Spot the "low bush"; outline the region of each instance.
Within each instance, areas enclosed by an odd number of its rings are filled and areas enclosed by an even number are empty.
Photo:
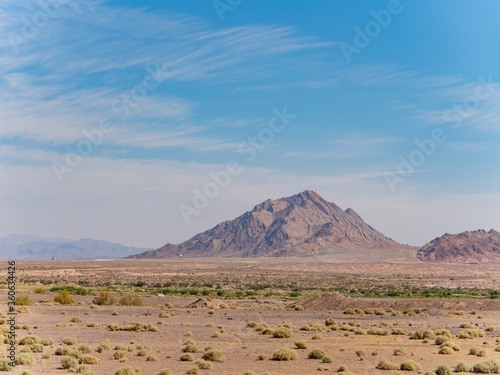
[[[448,365],[439,365],[435,372],[436,374],[437,375],[452,375],[452,371]]]
[[[463,361],[459,361],[455,367],[455,372],[470,372],[471,368],[471,365],[470,365],[466,362],[462,360]]]
[[[321,350],[317,349],[315,349],[311,351],[308,356],[309,359],[322,359],[325,355],[325,353]]]
[[[472,372],[476,373],[485,374],[499,374],[500,372],[500,360],[494,359],[488,359],[488,360],[475,364],[472,369]]]
[[[226,358],[226,353],[223,351],[216,349],[208,349],[210,350],[206,350],[202,357],[202,359],[213,362],[221,362],[221,363],[225,362]]]
[[[285,347],[278,350],[274,352],[272,359],[276,361],[287,361],[294,360],[298,359],[298,356],[295,350],[288,348]]]
[[[419,371],[421,370],[421,366],[416,362],[412,360],[409,360],[402,362],[400,366],[400,369],[404,371]]]
[[[394,363],[391,362],[384,359],[380,361],[379,362],[376,367],[377,369],[384,370],[397,370],[398,368],[398,366]]]
[[[308,347],[308,345],[306,341],[304,340],[299,340],[294,343],[297,348],[300,349],[307,349]]]
[[[285,327],[280,327],[274,331],[273,336],[275,338],[289,338],[293,336],[293,334],[291,330]]]
[[[77,359],[73,358],[74,357],[66,356],[68,357],[64,357],[61,361],[61,365],[63,369],[75,369],[76,371],[76,368],[78,365],[79,364]]]

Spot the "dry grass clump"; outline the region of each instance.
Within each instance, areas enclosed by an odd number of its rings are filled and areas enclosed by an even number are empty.
[[[333,318],[327,318],[324,325],[332,330],[337,330],[338,326],[336,322]]]
[[[191,367],[186,370],[186,374],[191,375],[195,375],[199,374],[199,367],[195,366],[194,366],[192,367]]]
[[[455,367],[455,372],[470,372],[472,366],[470,365],[466,362],[462,360],[458,362]]]
[[[439,351],[438,350],[438,354],[446,355],[450,355],[454,353],[454,350],[452,348],[445,346],[446,347],[441,347]]]
[[[185,362],[189,362],[194,361],[194,356],[192,354],[188,353],[184,354],[180,357],[181,362],[182,361]]]
[[[322,350],[316,349],[315,349],[311,351],[308,356],[308,359],[322,359],[325,355],[325,354]]]
[[[97,328],[101,327],[101,323],[94,322],[90,322],[92,323],[87,324],[87,327],[92,328]]]
[[[158,357],[157,357],[154,355],[149,355],[146,359],[146,361],[151,362],[157,362],[159,360]]]
[[[80,317],[76,316],[77,317],[73,317],[70,321],[70,322],[75,323],[82,323],[83,321]]]
[[[71,369],[75,370],[79,363],[77,359],[73,357],[68,356],[63,358],[62,357],[61,364],[62,368],[65,369]]]
[[[127,294],[123,296],[119,299],[119,304],[125,306],[142,306],[145,304],[144,303],[141,297],[137,296],[133,296],[132,294]]]
[[[492,325],[488,326],[485,329],[486,332],[492,332],[496,331],[496,327]]]
[[[289,338],[293,336],[293,332],[288,328],[284,327],[280,327],[274,331],[273,336],[275,338]]]
[[[486,334],[485,333],[482,329],[468,329],[465,331],[461,331],[457,333],[456,337],[461,339],[465,339],[478,338],[485,337]]]
[[[322,324],[318,323],[314,323],[312,324],[306,325],[300,328],[300,330],[307,331],[321,331],[326,327]]]
[[[113,354],[114,359],[119,360],[119,359],[123,359],[127,353],[126,351],[122,350],[115,350]]]
[[[98,295],[93,299],[92,303],[96,305],[112,305],[116,304],[116,299],[112,293],[108,291],[100,291]]]
[[[198,353],[199,351],[198,347],[193,343],[188,343],[185,347],[180,350],[184,353]]]
[[[351,315],[365,315],[365,313],[362,309],[356,308],[354,309],[346,309],[344,312],[344,314]]]
[[[9,361],[5,359],[0,359],[0,371],[3,372],[13,371],[14,368],[13,367],[9,365]]]
[[[308,347],[308,345],[306,341],[304,340],[300,340],[298,341],[297,341],[293,344],[299,349],[307,349]]]
[[[475,326],[471,323],[467,323],[469,322],[465,323],[461,323],[459,327],[460,328],[469,328],[469,329],[474,327]]]
[[[66,345],[64,345],[56,349],[55,354],[56,355],[60,356],[61,355],[69,355],[70,351],[70,348]]]
[[[42,342],[41,341],[41,340],[38,336],[32,335],[28,335],[24,337],[19,339],[19,345],[30,345],[34,344]]]
[[[157,332],[159,331],[158,327],[150,323],[144,324],[145,323],[136,322],[132,322],[132,323],[125,325],[121,326],[115,323],[113,323],[107,326],[106,329],[110,331],[124,331],[145,332]]]
[[[147,354],[146,350],[142,349],[138,351],[137,356],[143,357],[147,355]]]
[[[500,372],[500,360],[494,359],[488,359],[488,360],[475,364],[472,369],[472,372],[476,373],[487,374],[499,374]]]
[[[30,353],[20,353],[16,359],[16,364],[21,365],[32,365],[35,361],[35,360],[32,354]]]
[[[402,362],[400,366],[400,369],[404,371],[419,371],[421,370],[421,366],[416,362],[412,360],[409,360]]]
[[[376,367],[377,369],[384,370],[397,370],[398,368],[398,366],[394,363],[391,362],[384,359],[380,361],[379,362]]]
[[[394,328],[391,330],[391,334],[394,335],[408,335],[409,333],[409,331],[405,329],[401,328]]]
[[[383,329],[371,329],[366,333],[369,335],[389,336],[391,335],[391,332],[389,330]]]
[[[454,351],[458,351],[460,350],[460,346],[452,341],[448,341],[441,345],[441,348],[446,347],[448,347],[454,350]]]
[[[123,367],[116,370],[115,369],[114,375],[139,375],[140,373],[140,371],[135,370],[129,366],[125,367]]]
[[[63,339],[63,343],[67,345],[75,345],[77,343],[77,339],[74,337],[67,337]]]
[[[276,361],[289,361],[298,359],[298,355],[295,350],[285,347],[274,352],[272,359]]]
[[[469,350],[469,354],[471,355],[475,355],[479,357],[485,357],[487,353],[485,349],[476,346],[472,346]]]
[[[439,365],[435,372],[436,375],[452,375],[452,371],[448,365]]]
[[[99,358],[96,357],[91,355],[83,355],[80,360],[81,365],[82,364],[86,364],[90,365],[97,364],[100,362]]]
[[[409,338],[412,339],[416,339],[421,340],[425,339],[434,340],[436,337],[433,331],[429,329],[425,330],[419,330],[411,333]]]
[[[172,371],[169,369],[166,368],[162,369],[159,373],[159,375],[172,375]]]
[[[196,363],[198,367],[198,368],[203,369],[212,369],[213,367],[213,366],[212,362],[201,359],[202,360],[198,360]]]
[[[82,345],[78,347],[78,351],[82,353],[83,354],[87,354],[92,352],[91,348],[89,346],[85,345]]]
[[[226,358],[226,353],[223,351],[216,349],[210,349],[205,351],[202,357],[202,359],[213,362],[218,362],[222,363],[225,362]]]
[[[262,361],[267,359],[267,356],[264,354],[260,354],[258,357],[258,359]]]
[[[330,356],[326,355],[322,358],[322,362],[325,363],[333,363],[334,361],[334,359]]]
[[[30,298],[29,296],[20,296],[15,299],[15,305],[18,306],[29,306],[33,305],[33,303]]]
[[[324,337],[320,334],[314,334],[311,339],[314,340],[322,340],[323,338]]]
[[[159,313],[159,318],[169,318],[172,316],[168,313],[163,311]]]
[[[400,348],[396,348],[393,353],[394,356],[405,356],[406,354],[404,350],[402,349],[404,348],[398,347]]]

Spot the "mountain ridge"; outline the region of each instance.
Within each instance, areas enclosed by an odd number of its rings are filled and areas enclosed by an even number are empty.
[[[275,257],[312,255],[316,250],[347,249],[362,249],[383,248],[401,250],[408,250],[413,248],[400,244],[369,226],[351,207],[344,211],[334,203],[326,201],[314,191],[306,190],[293,196],[277,199],[268,199],[233,220],[224,221],[180,244],[167,244],[157,249],[127,257],[132,259],[186,257],[233,257],[246,258],[271,256]]]

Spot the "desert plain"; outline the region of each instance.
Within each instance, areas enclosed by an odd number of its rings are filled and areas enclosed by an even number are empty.
[[[407,257],[380,260],[348,256],[335,260],[319,256],[308,258],[96,260],[88,261],[18,261],[16,267],[18,310],[16,332],[18,365],[9,373],[41,375],[74,373],[123,375],[196,374],[240,375],[247,374],[392,374],[428,374],[465,373],[497,373],[500,359],[500,268],[493,264],[443,264],[425,263]],[[7,284],[2,282],[1,328],[6,336]],[[0,359],[5,359],[7,347],[4,343],[0,348]]]

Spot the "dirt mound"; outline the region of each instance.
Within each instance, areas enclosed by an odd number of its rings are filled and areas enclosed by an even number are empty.
[[[421,308],[427,311],[444,310],[469,310],[496,311],[500,310],[500,300],[455,299],[358,299],[346,297],[339,293],[333,293],[311,298],[300,303],[295,303],[286,307],[293,309],[300,305],[306,310],[320,311],[329,310],[339,311],[340,310],[360,308],[365,309],[370,308],[393,309],[397,311],[402,311],[413,308]]]
[[[199,308],[214,309],[218,309],[222,308],[221,305],[224,305],[224,302],[220,300],[214,299],[216,300],[206,299],[199,299],[187,305],[186,308]]]

